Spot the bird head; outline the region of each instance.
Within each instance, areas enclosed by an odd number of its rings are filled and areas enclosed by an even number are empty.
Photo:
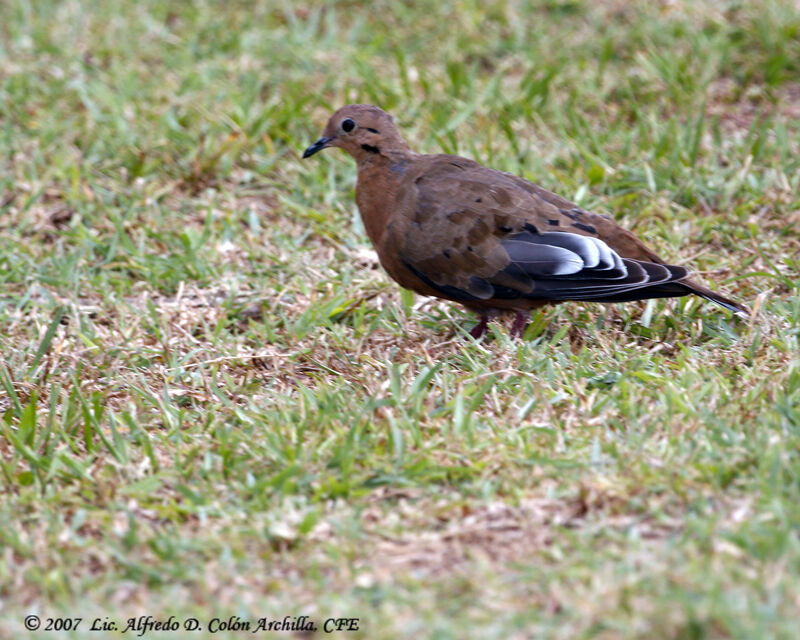
[[[338,109],[330,118],[322,136],[304,151],[303,158],[307,158],[327,147],[338,147],[344,149],[359,163],[374,156],[394,152],[409,152],[409,147],[399,132],[391,116],[376,106],[363,104],[351,104]]]

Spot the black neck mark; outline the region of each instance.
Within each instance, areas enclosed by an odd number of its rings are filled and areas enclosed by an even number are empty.
[[[378,147],[366,144],[362,144],[361,147],[364,150],[371,153],[376,153],[376,154],[380,152]]]

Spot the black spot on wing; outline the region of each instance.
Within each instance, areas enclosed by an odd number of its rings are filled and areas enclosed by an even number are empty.
[[[549,219],[548,222],[549,225],[554,226],[559,226],[559,220],[555,219]]]
[[[592,234],[597,234],[597,230],[594,226],[581,223],[573,223],[572,226]]]

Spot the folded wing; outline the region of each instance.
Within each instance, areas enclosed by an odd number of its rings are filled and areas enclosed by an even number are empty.
[[[691,291],[676,283],[689,275],[685,268],[621,256],[603,240],[585,216],[576,222],[576,209],[564,210],[521,187],[508,176],[460,158],[439,156],[439,162],[425,171],[416,182],[415,202],[403,238],[400,258],[407,269],[423,282],[448,298],[464,302],[477,301],[525,299],[555,301],[579,300],[607,302],[686,295]],[[492,171],[491,180],[480,174]]]

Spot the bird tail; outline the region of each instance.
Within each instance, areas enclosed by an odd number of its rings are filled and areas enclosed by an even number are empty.
[[[693,281],[688,279],[676,283],[687,289],[691,293],[700,296],[729,310],[736,314],[750,316],[750,310],[745,306],[712,290]]]
[[[738,315],[750,316],[750,312],[747,307],[687,278],[634,290],[610,296],[598,297],[594,301],[605,302],[622,302],[655,298],[680,297],[691,294],[698,295],[727,309]]]

